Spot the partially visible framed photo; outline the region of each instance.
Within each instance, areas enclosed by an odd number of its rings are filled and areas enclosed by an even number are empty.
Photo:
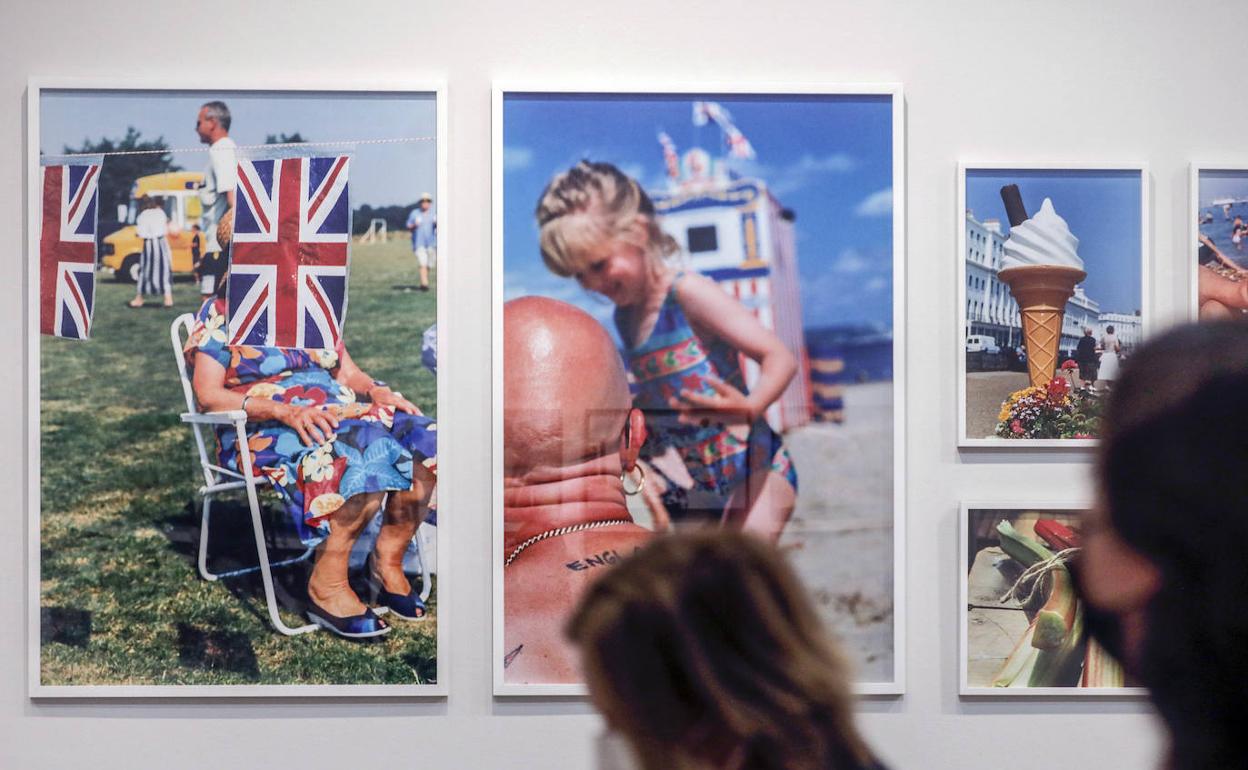
[[[446,349],[445,303],[439,300],[445,260],[446,140],[445,89],[437,82],[350,86],[38,80],[29,85],[27,442],[29,694],[33,697],[445,696],[447,528],[435,514],[448,500],[437,494],[439,386],[437,351]]]
[[[1073,697],[1141,694],[1144,690],[1129,685],[1121,665],[1086,635],[1082,602],[1076,597],[1066,562],[1079,551],[1079,506],[1057,503],[1026,507],[996,503],[966,503],[961,509],[959,682],[961,695],[1029,696],[1056,695]]]
[[[1124,361],[1147,335],[1150,322],[1148,272],[1148,175],[1144,165],[1000,164],[959,164],[958,283],[959,447],[1082,447],[1096,443],[1103,400]]]
[[[1248,183],[1248,164],[1221,164],[1217,165],[1192,165],[1190,176],[1189,224],[1195,228],[1188,257],[1190,268],[1191,305],[1190,319],[1201,321],[1243,317],[1248,311]]]
[[[619,90],[543,85],[497,86],[494,93],[494,690],[497,695],[584,694],[574,655],[561,636],[566,617],[589,580],[652,537],[681,528],[727,525],[757,532],[786,550],[854,664],[861,693],[894,694],[904,688],[904,129],[901,87],[889,85],[642,86]],[[603,485],[618,488],[591,507],[572,490],[583,470],[604,467]],[[535,495],[555,495],[560,484],[569,486],[551,505],[534,507]],[[742,404],[743,420],[729,415],[729,403]]]

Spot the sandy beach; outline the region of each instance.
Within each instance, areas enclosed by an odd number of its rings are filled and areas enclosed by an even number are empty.
[[[853,663],[858,681],[890,681],[893,677],[893,501],[892,458],[892,382],[847,386],[844,392],[846,422],[842,424],[813,424],[790,432],[784,437],[797,469],[799,481],[798,505],[781,541]]]

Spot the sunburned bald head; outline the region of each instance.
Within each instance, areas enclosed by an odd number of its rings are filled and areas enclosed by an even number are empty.
[[[620,434],[632,404],[622,360],[606,330],[588,314],[566,303],[542,297],[525,297],[504,304],[504,475],[514,478],[538,466],[562,467],[618,451]]]

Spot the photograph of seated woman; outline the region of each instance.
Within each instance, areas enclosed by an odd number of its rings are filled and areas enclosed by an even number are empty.
[[[380,607],[387,608],[392,619],[421,620],[427,612],[418,588],[411,585],[402,568],[403,555],[427,511],[436,480],[436,424],[399,393],[360,370],[341,343],[334,351],[226,345],[226,301],[218,296],[203,303],[186,348],[195,395],[203,411],[245,410],[252,465],[271,481],[304,544],[317,545],[315,562],[308,583],[308,619],[342,637],[367,638],[389,633],[390,627],[349,586],[348,567],[351,548],[385,501],[381,528],[368,563],[367,575]],[[232,426],[217,428],[219,460],[224,467],[239,471],[239,441]]]
[[[1248,326],[1236,321],[1217,321],[1179,328],[1147,342],[1127,360],[1107,404],[1098,463],[1099,504],[1088,510],[1081,530],[1083,549],[1076,566],[1090,633],[1147,689],[1170,738],[1166,770],[1210,770],[1248,766],[1248,694],[1241,677],[1248,668],[1248,583],[1243,552],[1248,533],[1244,486],[1248,471],[1248,412],[1233,407],[1248,389]],[[1183,377],[1158,377],[1159,371],[1182,371]]]
[[[656,539],[590,585],[567,625],[567,637],[577,646],[590,697],[611,731],[624,737],[644,770],[738,768],[757,770],[880,770],[880,765],[854,725],[850,673],[794,571],[775,547],[751,534],[720,530],[676,534]]]
[[[646,413],[650,438],[645,451],[653,471],[654,482],[663,488],[662,509],[653,512],[661,530],[666,521],[713,520],[777,540],[794,509],[798,477],[782,438],[766,423],[765,412],[784,392],[797,370],[796,356],[775,335],[709,277],[679,268],[680,246],[660,228],[654,204],[640,184],[610,163],[584,161],[550,180],[536,209],[542,259],[552,273],[572,279],[615,304],[614,321],[635,385],[634,405]],[[752,388],[747,388],[741,366],[741,354],[758,363],[760,374]]]

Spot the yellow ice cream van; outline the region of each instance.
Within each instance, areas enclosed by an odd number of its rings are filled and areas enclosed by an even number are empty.
[[[139,263],[142,250],[142,239],[138,237],[133,223],[138,212],[138,200],[146,194],[159,201],[169,219],[171,227],[168,237],[172,258],[172,272],[177,273],[189,273],[192,269],[192,243],[195,233],[191,226],[199,224],[203,208],[197,193],[204,176],[202,172],[174,171],[140,177],[134,182],[125,219],[131,223],[104,237],[101,252],[101,265],[113,270],[117,280],[132,283],[137,282],[139,275]],[[207,237],[200,233],[201,254]]]

